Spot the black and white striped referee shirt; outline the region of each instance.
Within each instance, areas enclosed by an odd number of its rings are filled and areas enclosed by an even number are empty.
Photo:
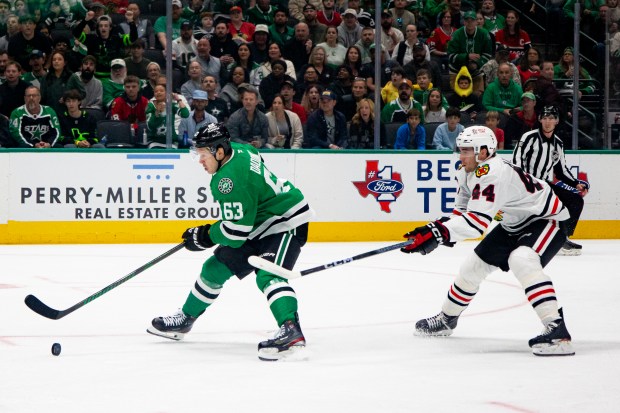
[[[566,183],[572,186],[576,186],[578,182],[567,167],[563,148],[563,144],[560,138],[555,134],[550,138],[546,138],[540,128],[524,133],[514,150],[512,162],[534,177],[544,180],[551,183],[554,181],[554,174],[556,179]]]

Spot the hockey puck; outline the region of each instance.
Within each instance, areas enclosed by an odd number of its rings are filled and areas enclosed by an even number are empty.
[[[61,345],[58,343],[54,343],[52,346],[51,351],[54,356],[59,356],[61,352]]]

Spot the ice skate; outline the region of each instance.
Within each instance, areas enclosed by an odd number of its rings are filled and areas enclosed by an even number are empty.
[[[438,315],[418,321],[415,326],[414,335],[419,336],[450,336],[455,328],[456,328],[458,320],[458,316],[449,316],[441,312]]]
[[[190,331],[196,318],[189,316],[180,309],[177,312],[170,316],[165,316],[154,318],[152,321],[152,327],[147,328],[147,332],[151,334],[175,340],[179,340],[183,339],[184,335]]]
[[[283,323],[273,339],[263,341],[258,344],[258,356],[260,360],[267,361],[290,360],[302,360],[306,358],[305,346],[306,342],[298,321],[297,316],[295,321],[289,320]]]
[[[549,323],[540,335],[530,340],[529,341],[529,345],[532,349],[533,354],[539,356],[571,356],[575,354],[571,341],[571,337],[565,325],[563,318],[562,310],[560,308],[560,318]]]
[[[575,243],[568,239],[566,241],[560,250],[557,255],[564,256],[576,256],[581,255],[582,251],[582,246],[579,244]]]

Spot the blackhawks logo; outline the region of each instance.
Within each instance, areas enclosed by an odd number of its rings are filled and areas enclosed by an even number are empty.
[[[218,186],[218,190],[223,194],[229,194],[233,189],[233,183],[231,179],[229,178],[223,178],[219,181]]]
[[[483,164],[485,165],[481,165],[476,168],[475,173],[476,177],[481,177],[488,174],[490,169],[488,164]]]

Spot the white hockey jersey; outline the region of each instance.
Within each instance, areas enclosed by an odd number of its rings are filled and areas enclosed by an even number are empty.
[[[569,212],[546,182],[533,177],[509,162],[495,156],[480,163],[474,172],[467,173],[463,167],[457,173],[458,190],[455,208],[449,221],[444,223],[450,234],[450,241],[455,242],[470,238],[475,238],[482,235],[494,219],[509,232],[518,232],[531,223],[540,219],[562,221],[569,218]]]

